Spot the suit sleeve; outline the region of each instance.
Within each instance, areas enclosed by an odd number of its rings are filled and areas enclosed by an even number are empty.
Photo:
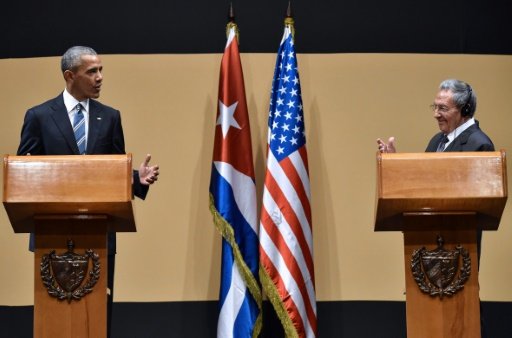
[[[143,200],[146,198],[149,189],[149,185],[144,185],[140,183],[140,179],[138,170],[133,170],[133,180],[132,189],[133,195]]]
[[[17,155],[25,155],[29,153],[33,155],[44,155],[44,148],[42,140],[40,123],[34,110],[28,110],[25,115],[23,126],[21,132],[21,137],[19,146],[17,151]]]

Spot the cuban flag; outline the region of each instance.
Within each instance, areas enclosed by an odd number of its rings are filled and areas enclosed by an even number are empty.
[[[259,249],[256,192],[250,129],[243,76],[236,34],[236,25],[230,22],[228,38],[221,64],[219,84],[219,93],[210,188],[210,207],[216,227],[222,235],[221,283],[219,300],[220,310],[218,321],[217,338],[241,337],[257,337],[261,329],[261,289],[258,277]]]
[[[268,141],[267,168],[264,185],[260,225],[260,276],[264,290],[281,321],[286,337],[314,338],[317,332],[317,322],[315,290],[310,186],[304,117],[300,83],[292,29],[293,21],[289,16],[285,21],[285,31],[278,51],[271,93],[268,124]]]

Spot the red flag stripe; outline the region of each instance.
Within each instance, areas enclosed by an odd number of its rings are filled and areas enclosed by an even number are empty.
[[[265,208],[262,208],[262,216],[261,223],[275,247],[279,249],[279,253],[282,257],[290,273],[294,278],[297,283],[305,281],[313,280],[312,276],[307,268],[303,263],[304,259],[301,251],[292,252],[291,248],[296,248],[296,242],[294,238],[290,238],[291,234],[285,230],[286,226],[282,222],[279,226],[275,224]],[[314,299],[314,288],[309,289],[304,288],[308,294],[308,298]]]
[[[293,323],[301,337],[305,336],[309,337],[313,336],[317,326],[316,317],[316,310],[312,305],[312,301],[315,305],[315,299],[313,282],[310,277],[307,281],[300,277],[297,281],[292,277],[292,274],[288,268],[281,251],[283,247],[277,248],[274,244],[273,240],[269,235],[265,226],[260,229],[260,261],[267,271],[276,287]],[[303,291],[301,287],[307,287],[308,291]],[[300,334],[300,332],[307,333],[307,335]],[[306,320],[308,324],[304,329]],[[298,319],[294,317],[298,314]]]
[[[279,252],[280,258],[285,264],[289,274],[292,276],[296,284],[290,283],[286,283],[280,278],[278,270],[270,272],[271,276],[279,276],[280,284],[286,289],[288,293],[292,293],[290,289],[295,287],[299,290],[304,303],[306,307],[307,314],[310,321],[316,320],[315,311],[311,304],[315,301],[314,280],[306,268],[299,263],[304,262],[300,251],[296,251],[295,254],[290,250],[290,244],[294,244],[295,242],[290,243],[285,240],[286,236],[282,233],[281,226],[278,227],[272,220],[266,209],[262,209],[262,216],[261,223],[264,229],[260,227],[260,231],[264,231],[275,247]],[[280,288],[281,295],[282,299],[288,299],[287,294],[283,294],[285,289]],[[261,245],[265,248],[269,246]]]
[[[301,202],[300,198],[293,184],[290,180],[290,177],[302,177],[296,174],[292,175],[291,173],[297,169],[293,166],[291,166],[291,172],[286,171],[280,164],[275,157],[272,152],[269,152],[267,162],[267,177],[269,174],[274,178],[275,186],[279,187],[280,198],[277,201],[282,212],[284,207],[280,205],[280,201],[286,204],[287,209],[284,210],[294,214],[297,219],[296,224],[300,225],[300,229],[296,230],[302,230],[305,241],[311,254],[313,250],[312,235],[310,223],[305,211],[305,207]],[[309,199],[305,206],[309,209]],[[265,181],[265,185],[267,185],[267,181]]]
[[[309,172],[308,159],[306,147],[304,146],[299,149],[300,157],[301,155],[302,162],[304,166],[308,176],[309,178]],[[308,188],[309,186],[309,180],[308,182]]]
[[[283,282],[278,273],[276,273],[277,269],[272,263],[270,259],[264,251],[260,251],[260,262],[265,266],[267,271],[276,287],[276,291],[277,290],[287,312],[297,332],[305,332],[305,325],[303,319],[300,315],[300,311],[299,309],[291,297],[283,297],[282,292],[285,288]],[[295,314],[299,314],[299,316],[295,316]]]
[[[292,157],[292,155],[282,160],[280,164],[286,174],[299,198],[309,224],[311,224],[311,212],[309,198],[309,186],[305,187],[303,177],[300,177],[301,174],[297,168],[297,166],[302,166],[302,161],[297,151],[293,154],[297,156]]]
[[[284,192],[275,180],[273,175],[268,171],[265,182],[262,211],[263,209],[275,219],[274,223],[277,223],[278,229],[283,228],[285,223],[287,228],[289,228],[295,239],[293,246],[294,248],[298,246],[307,268],[308,274],[313,276],[314,266],[312,254],[307,243],[304,232],[301,230],[306,226],[301,226],[301,224],[291,205],[286,198],[283,197]],[[286,238],[290,238],[290,234],[285,234]],[[291,242],[288,246],[292,246]]]
[[[273,208],[274,206],[268,197],[266,199],[266,204],[262,209],[262,217],[260,227],[263,226],[271,239],[273,245],[277,248],[279,252],[276,251],[283,259],[287,263],[286,266],[290,274],[294,276],[295,282],[300,283],[306,281],[313,281],[314,279],[307,264],[305,264],[304,251],[300,250],[300,246],[297,246],[297,239],[291,232],[290,226],[286,222],[282,222],[277,225],[269,214],[268,215],[267,207]],[[311,287],[306,288],[308,297],[310,299],[314,302],[315,296],[314,285],[312,282]],[[268,195],[266,189],[264,194]],[[267,248],[262,245],[265,250]]]

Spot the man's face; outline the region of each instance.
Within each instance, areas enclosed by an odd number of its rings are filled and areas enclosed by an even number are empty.
[[[433,107],[434,111],[434,117],[438,122],[439,129],[444,133],[448,134],[454,130],[464,122],[460,109],[456,106],[453,100],[453,93],[449,90],[440,90],[437,94],[435,98]]]
[[[82,61],[81,65],[71,73],[71,85],[69,89],[71,94],[78,100],[81,101],[89,98],[93,98],[95,99],[99,97],[102,83],[102,69],[103,69],[100,58],[96,55],[82,55],[81,59]]]

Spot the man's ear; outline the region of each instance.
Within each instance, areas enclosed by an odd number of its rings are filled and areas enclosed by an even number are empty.
[[[64,71],[63,75],[66,82],[70,80],[73,80],[74,79],[74,75],[75,75],[71,70],[68,70]]]

